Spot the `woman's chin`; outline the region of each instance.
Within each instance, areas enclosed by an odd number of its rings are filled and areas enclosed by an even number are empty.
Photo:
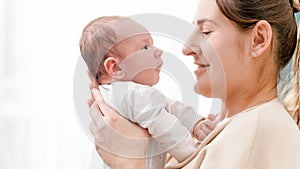
[[[195,84],[194,89],[194,90],[196,93],[205,97],[211,98],[212,97],[211,94],[211,88],[209,87],[205,87],[198,84]]]

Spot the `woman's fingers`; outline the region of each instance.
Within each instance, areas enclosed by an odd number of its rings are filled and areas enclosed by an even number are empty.
[[[90,129],[95,139],[95,143],[102,149],[113,154],[131,157],[136,157],[140,158],[144,156],[148,146],[148,140],[149,136],[148,131],[144,129],[137,125],[132,123],[120,115],[114,110],[106,104],[99,90],[97,89],[92,89],[92,92],[95,99],[95,103],[91,105],[90,111],[90,115],[93,120],[92,124],[90,125]],[[138,149],[134,148],[136,147],[141,147]]]
[[[96,102],[99,106],[105,104],[106,104],[103,98],[101,93],[100,93],[99,89],[95,88],[90,89],[92,90],[92,93],[94,98]]]
[[[97,81],[94,75],[88,70],[87,69],[87,73],[91,82],[93,83],[91,84],[97,85],[96,88],[99,84],[98,85]]]
[[[133,168],[146,169],[146,162],[145,158],[134,158],[121,156],[117,155],[105,150],[100,146],[96,145],[96,150],[106,164],[111,168]]]
[[[89,85],[90,89],[91,92],[93,88],[98,88],[99,84],[98,84],[96,79],[88,69],[87,72],[87,73],[89,77],[90,81]],[[95,101],[95,100],[93,96],[92,91],[91,94],[91,99],[88,100],[87,103],[90,108],[92,105]]]
[[[94,75],[88,70],[87,69],[87,74],[88,74],[90,81],[90,85],[89,83],[90,89],[95,88],[96,88],[100,85],[99,84],[96,79]]]
[[[90,109],[92,105],[95,101],[93,98],[91,100],[90,98],[87,102],[87,103]]]
[[[98,83],[94,82],[91,81],[89,84],[90,90],[92,90],[94,88],[98,88],[99,84],[98,86]]]
[[[96,105],[96,101],[90,108],[89,112],[94,124],[95,124],[99,127],[102,127],[103,125],[107,125],[107,121],[106,123],[104,117],[99,108],[97,104]]]
[[[142,134],[144,132],[142,128],[135,128],[133,123],[132,126],[126,126],[129,128],[123,128],[122,119],[115,122],[110,121],[107,117],[103,117],[102,116],[103,120],[97,119],[103,122],[99,123],[94,121],[90,126],[91,133],[93,134],[95,143],[99,150],[104,150],[114,156],[123,156],[137,158],[144,158],[148,147],[148,136],[146,133]],[[122,128],[120,127],[118,126],[122,126]]]
[[[99,89],[93,88],[92,91],[93,96],[95,100],[95,101],[99,107],[101,112],[103,115],[104,116],[108,116],[113,120],[118,115],[119,115],[118,113],[114,111],[111,107],[106,104],[103,98],[101,93],[100,93]]]
[[[146,138],[149,136],[147,131],[139,126],[135,124],[131,123],[131,122],[124,118],[117,112],[108,105],[105,102],[99,90],[97,89],[92,89],[92,92],[95,99],[95,104],[98,109],[98,110],[92,106],[91,111],[91,115],[93,119],[96,119],[100,117],[96,117],[102,115],[106,122],[115,130],[121,134],[134,138]]]

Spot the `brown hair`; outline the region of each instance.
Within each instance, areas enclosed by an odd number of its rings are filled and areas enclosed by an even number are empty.
[[[99,84],[101,76],[108,75],[104,67],[104,61],[110,54],[114,52],[112,48],[116,44],[117,40],[116,34],[113,28],[109,26],[109,24],[123,17],[115,16],[105,16],[93,20],[87,24],[82,33],[80,41],[80,48],[81,54],[87,65],[90,71],[96,78]]]
[[[278,72],[286,65],[293,56],[295,52],[294,60],[293,75],[293,81],[292,79],[293,86],[286,97],[285,106],[300,128],[300,106],[299,108],[300,100],[299,85],[300,81],[299,76],[299,47],[297,44],[297,26],[294,14],[299,8],[295,5],[300,4],[290,0],[221,0],[216,0],[218,6],[221,12],[229,19],[242,31],[246,31],[252,28],[258,21],[262,20],[266,20],[271,25],[273,30],[275,33],[276,46],[273,46],[275,50],[274,51],[276,55],[275,62],[278,68]]]

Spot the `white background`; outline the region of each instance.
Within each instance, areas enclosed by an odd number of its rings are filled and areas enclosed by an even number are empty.
[[[76,63],[79,57],[79,40],[83,27],[91,20],[104,15],[119,15],[126,16],[144,13],[162,13],[178,17],[191,23],[197,4],[197,0],[182,1],[164,0],[153,0],[149,1],[139,0],[58,0],[47,1],[43,0],[0,0],[0,169],[82,169],[89,168],[94,145],[81,128],[76,115],[73,104],[73,75]],[[210,103],[202,99],[202,110],[204,114],[208,112]],[[192,70],[195,66],[188,65]]]

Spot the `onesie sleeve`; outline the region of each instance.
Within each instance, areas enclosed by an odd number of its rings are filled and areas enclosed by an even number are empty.
[[[167,99],[166,110],[170,113],[177,117],[182,124],[184,126],[192,133],[195,126],[197,122],[203,119],[205,119],[206,118],[197,113],[193,107],[189,106],[186,105],[180,102],[175,100]]]
[[[147,86],[137,85],[128,92],[123,103],[123,107],[125,107],[127,112],[132,114],[130,116],[132,121],[137,123],[144,128],[147,128],[153,139],[154,139],[161,144],[163,148],[179,161],[182,161],[190,155],[196,150],[196,141],[192,137],[188,130],[175,116],[168,112],[166,110],[167,99],[160,91],[154,88]]]

